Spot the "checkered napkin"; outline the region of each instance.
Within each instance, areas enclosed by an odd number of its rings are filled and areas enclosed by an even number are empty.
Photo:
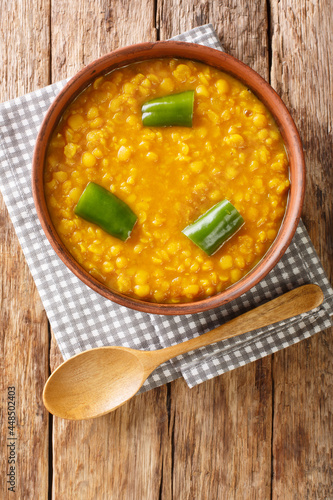
[[[54,98],[64,86],[64,81],[2,104],[0,108],[0,186],[11,218],[61,351],[65,359],[85,350],[106,345],[120,345],[141,349],[159,349],[197,336],[264,302],[305,283],[316,283],[322,288],[326,299],[322,305],[308,314],[216,344],[179,357],[164,364],[149,377],[142,390],[147,390],[183,376],[190,387],[223,373],[289,346],[330,326],[330,313],[333,301],[333,293],[303,224],[299,225],[297,232],[286,254],[265,279],[240,298],[226,305],[204,313],[184,316],[159,316],[134,311],[110,302],[93,291],[72,274],[57,256],[45,236],[38,220],[32,197],[31,184],[31,162],[36,136],[43,117]],[[222,50],[220,43],[211,25],[207,25],[192,30],[174,39],[206,45]]]

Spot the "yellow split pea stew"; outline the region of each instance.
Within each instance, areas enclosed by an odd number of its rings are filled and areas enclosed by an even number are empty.
[[[55,228],[68,250],[82,267],[109,288],[132,297],[159,303],[174,303],[196,301],[218,293],[240,280],[261,260],[276,237],[285,212],[289,187],[288,159],[280,132],[269,111],[246,86],[229,75],[199,62],[173,59],[155,59],[133,64],[97,78],[66,109],[50,140],[47,153],[44,176],[46,198],[49,212]],[[128,239],[113,236],[99,226],[75,214],[79,201],[87,187],[93,185],[103,188],[104,194],[112,193],[135,216]],[[228,200],[245,223],[210,256],[182,231],[223,200]],[[151,100],[190,91],[194,97],[192,125],[147,126],[143,124],[142,107]]]

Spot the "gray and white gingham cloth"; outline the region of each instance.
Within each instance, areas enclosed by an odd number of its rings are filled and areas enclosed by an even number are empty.
[[[199,335],[264,302],[305,283],[318,283],[325,295],[325,301],[320,307],[308,314],[210,346],[177,358],[164,364],[149,377],[142,390],[147,390],[183,376],[190,387],[230,370],[263,357],[300,341],[330,326],[330,317],[333,301],[333,292],[302,222],[284,257],[262,282],[238,299],[222,307],[200,314],[174,317],[153,315],[133,311],[113,303],[95,293],[70,272],[57,256],[43,233],[34,206],[31,188],[31,163],[35,141],[43,117],[55,97],[64,85],[62,81],[2,104],[0,108],[0,187],[18,237],[64,359],[68,358],[84,350],[106,345],[120,345],[141,349],[159,349]],[[212,25],[205,25],[174,38],[222,49]]]

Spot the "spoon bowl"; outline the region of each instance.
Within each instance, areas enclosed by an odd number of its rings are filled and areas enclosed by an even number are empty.
[[[162,363],[177,356],[202,347],[276,323],[309,311],[322,303],[324,297],[320,288],[316,285],[304,285],[262,305],[246,313],[211,331],[182,343],[166,348],[154,351],[143,351],[122,347],[102,347],[83,352],[71,358],[58,367],[51,375],[45,385],[43,396],[45,406],[52,413],[63,418],[76,420],[87,419],[103,415],[116,409],[135,395],[149,375]]]
[[[145,378],[145,371],[138,352],[116,347],[102,347],[83,352],[71,358],[56,369],[45,385],[43,398],[46,408],[51,412],[68,419],[89,418],[105,414],[119,407],[136,394],[144,382]],[[110,389],[112,385],[112,397],[110,397]],[[90,383],[93,377],[94,383]]]

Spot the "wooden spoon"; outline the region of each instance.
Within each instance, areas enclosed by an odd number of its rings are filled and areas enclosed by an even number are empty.
[[[319,286],[310,284],[302,286],[287,293],[252,310],[207,333],[179,344],[159,350],[151,351],[136,350],[124,347],[105,347],[97,348],[83,352],[71,358],[59,366],[52,374],[46,383],[43,394],[44,404],[51,413],[62,418],[78,420],[101,416],[116,409],[135,395],[149,375],[161,364],[177,356],[202,347],[264,327],[309,311],[323,303],[323,294]]]

